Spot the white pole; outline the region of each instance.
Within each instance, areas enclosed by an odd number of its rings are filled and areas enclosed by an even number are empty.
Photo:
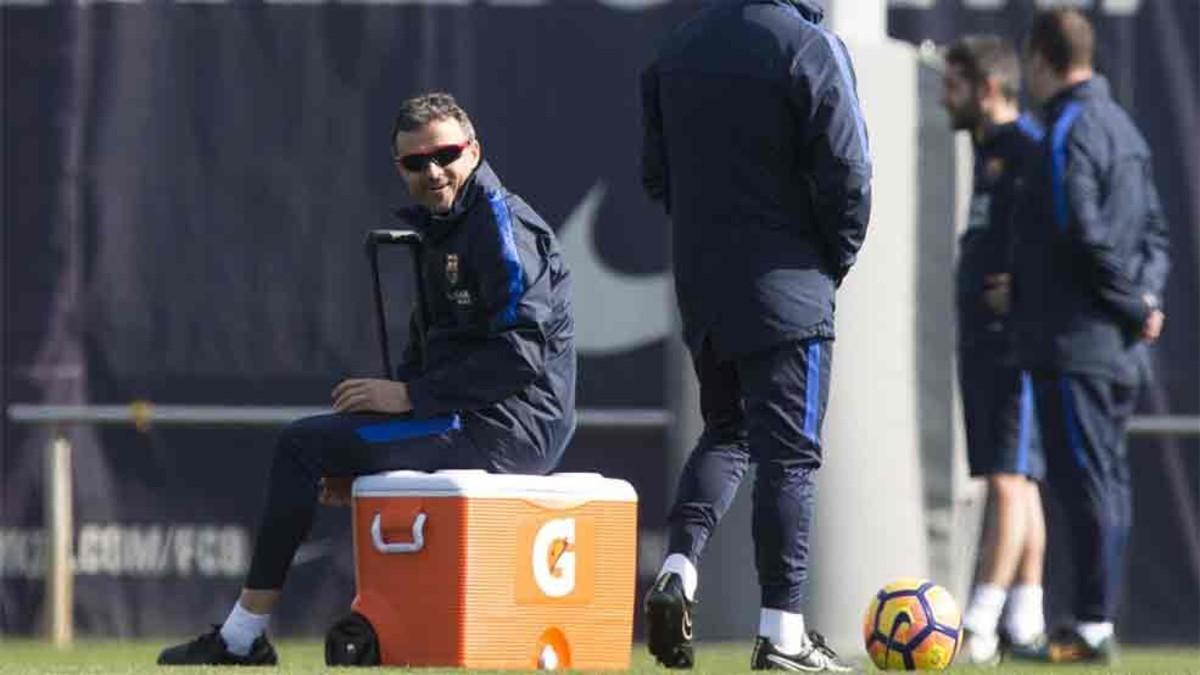
[[[828,0],[829,16],[825,25],[846,42],[858,45],[871,45],[883,42],[887,35],[887,0]]]
[[[817,475],[817,504],[810,549],[810,594],[806,619],[836,647],[849,654],[862,653],[861,622],[869,601],[880,587],[897,577],[929,577],[930,563],[921,458],[921,414],[931,397],[921,381],[921,354],[930,341],[919,324],[922,283],[918,240],[922,174],[920,170],[918,76],[915,48],[895,41],[848,41],[858,78],[858,92],[869,135],[874,168],[871,224],[857,263],[838,292],[836,328],[830,395],[823,431],[825,463]]]
[[[69,646],[73,638],[73,573],[71,557],[73,529],[72,498],[72,473],[71,446],[63,436],[55,436],[48,451],[46,466],[46,518],[49,554],[46,579],[47,599],[47,633],[51,643],[60,648]]]

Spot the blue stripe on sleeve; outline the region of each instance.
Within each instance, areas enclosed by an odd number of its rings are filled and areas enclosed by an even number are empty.
[[[851,69],[847,61],[843,46],[834,34],[808,19],[796,6],[788,3],[790,10],[804,22],[816,28],[825,40],[832,52],[851,103],[851,113],[855,119],[856,132],[863,161],[870,162],[869,144],[863,115],[861,111]]]
[[[355,429],[355,434],[363,440],[369,443],[383,443],[429,436],[434,436],[462,429],[461,418],[456,414],[451,416],[446,416],[424,419],[402,420],[366,425]]]
[[[1023,113],[1018,118],[1016,123],[1019,130],[1023,132],[1030,139],[1036,141],[1041,141],[1044,135],[1044,130],[1039,122],[1027,113]]]
[[[1056,222],[1060,231],[1065,231],[1069,224],[1070,215],[1065,176],[1067,158],[1066,145],[1067,135],[1072,125],[1082,110],[1082,105],[1078,102],[1073,102],[1068,104],[1054,125],[1051,138],[1051,169],[1052,191]]]
[[[515,243],[511,215],[503,194],[498,191],[488,191],[487,195],[499,232],[501,247],[501,254],[507,275],[507,288],[508,296],[497,321],[501,328],[515,324],[519,301],[525,290],[521,264]]]
[[[861,161],[866,162],[870,161],[869,145],[863,117],[850,67],[847,61],[842,44],[829,32],[821,29],[821,33],[833,53],[847,97],[851,104],[849,112],[854,118],[856,134],[862,156]]]
[[[807,365],[805,388],[805,406],[803,434],[815,443],[819,442],[818,416],[820,401],[821,377],[821,344],[819,340],[813,340],[808,344],[806,357]]]

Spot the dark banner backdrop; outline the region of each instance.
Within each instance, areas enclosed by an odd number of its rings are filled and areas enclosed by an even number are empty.
[[[141,399],[166,403],[320,405],[341,375],[375,373],[377,360],[361,239],[364,230],[389,224],[389,211],[405,199],[391,165],[386,138],[396,104],[411,93],[434,88],[453,91],[474,117],[487,156],[505,181],[559,228],[602,186],[590,256],[610,274],[635,279],[659,279],[667,269],[667,229],[639,191],[637,75],[658,37],[693,11],[695,1],[567,0],[458,3],[431,1],[408,4],[100,4],[1,5],[3,223],[0,240],[2,402],[118,403]],[[84,634],[134,636],[191,632],[224,617],[246,566],[273,435],[269,430],[64,428],[75,449],[77,627]],[[1185,28],[1200,23],[1198,2],[1147,3],[1133,16],[1096,15],[1102,38],[1102,65],[1152,143],[1177,265],[1166,300],[1171,326],[1158,352],[1161,376],[1147,410],[1197,414],[1197,233],[1200,229],[1198,47]],[[1197,447],[1191,444],[1137,443],[1138,513],[1125,633],[1136,639],[1200,640],[1200,550],[1195,522]],[[36,631],[43,612],[42,458],[50,431],[4,423],[0,444],[0,633]],[[346,512],[329,509],[300,553],[275,628],[283,634],[317,634],[347,607],[354,583]],[[644,532],[661,529],[668,496],[663,432],[592,432],[580,433],[563,468],[598,470],[633,481],[641,497]],[[585,407],[663,407],[664,340],[592,349],[581,361],[580,401]],[[892,8],[889,18],[895,38],[944,41],[966,30],[996,30],[1015,37],[1032,12],[1032,1],[981,13],[944,0],[931,9]],[[406,308],[411,296],[401,261],[388,266],[391,307]],[[646,312],[633,304],[614,303],[606,312]],[[1161,489],[1171,480],[1183,481],[1183,492]],[[658,553],[652,543],[642,553],[652,564]]]
[[[476,120],[486,154],[511,188],[526,196],[551,223],[560,224],[599,179],[606,185],[604,220],[619,226],[597,232],[597,248],[618,271],[645,274],[665,271],[666,229],[641,196],[635,167],[639,124],[635,82],[655,37],[687,14],[683,6],[637,15],[582,1],[535,9],[413,6],[123,5],[4,7],[4,301],[5,401],[118,403],[136,399],[176,403],[320,405],[341,375],[375,373],[378,362],[361,241],[364,230],[389,224],[390,209],[404,200],[387,145],[393,111],[404,97],[433,87],[454,92]],[[246,566],[273,435],[267,430],[74,429],[77,536],[77,625],[82,633],[133,635],[191,631],[221,617]],[[0,631],[34,630],[42,610],[42,454],[47,432],[6,425],[2,459],[4,488],[0,512]],[[345,512],[328,509],[299,558],[276,628],[282,633],[321,631],[350,602],[353,574]],[[640,488],[644,526],[663,524],[663,433],[581,432],[565,465],[629,478]],[[586,362],[581,387],[583,405],[661,408],[664,347],[659,342]],[[402,315],[411,298],[403,259],[386,266],[393,317]]]

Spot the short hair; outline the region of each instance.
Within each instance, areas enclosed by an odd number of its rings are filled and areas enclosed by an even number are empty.
[[[961,68],[966,79],[974,86],[982,85],[988,78],[994,78],[999,83],[1001,93],[1007,100],[1015,100],[1020,94],[1020,63],[1015,49],[1010,43],[996,35],[974,35],[961,38],[953,43],[947,50],[944,57],[946,64],[953,64]]]
[[[1062,8],[1039,12],[1034,19],[1027,40],[1027,48],[1030,53],[1038,53],[1058,75],[1066,74],[1072,67],[1082,67],[1089,68],[1093,66],[1095,38],[1093,29],[1087,18],[1076,9]]]
[[[394,121],[390,142],[394,148],[398,133],[413,131],[433,122],[449,119],[453,119],[459,122],[469,138],[475,139],[475,132],[471,119],[450,93],[440,92],[430,92],[409,98],[402,103]]]

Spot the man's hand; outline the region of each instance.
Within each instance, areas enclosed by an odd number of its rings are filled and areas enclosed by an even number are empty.
[[[1146,319],[1141,332],[1141,339],[1151,343],[1157,340],[1161,335],[1165,319],[1165,315],[1160,309],[1153,309]]]
[[[1144,321],[1141,329],[1140,338],[1144,341],[1150,343],[1155,341],[1160,337],[1165,319],[1165,314],[1161,311],[1158,298],[1154,294],[1147,293],[1142,296],[1142,300],[1149,313]]]
[[[351,504],[353,477],[323,477],[320,481],[320,490],[318,498],[319,503],[328,506],[347,506]]]
[[[406,413],[413,410],[406,383],[380,379],[348,379],[339,383],[332,392],[333,408],[338,412],[351,412]]]
[[[995,274],[986,276],[984,280],[984,302],[991,311],[998,315],[1007,315],[1011,309],[1011,276],[1007,274]]]

